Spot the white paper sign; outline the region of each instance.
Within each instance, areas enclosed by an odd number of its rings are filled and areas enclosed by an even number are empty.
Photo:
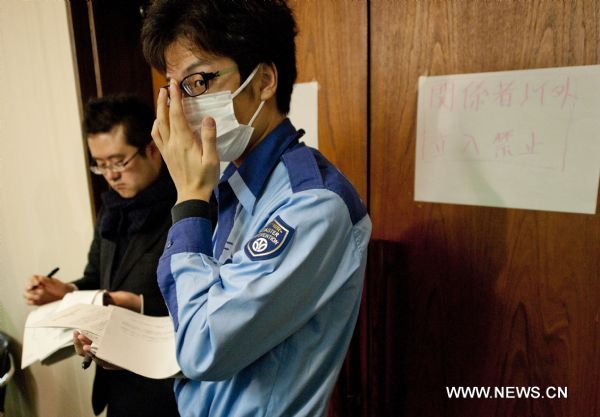
[[[419,77],[419,92],[416,155],[415,200],[422,201],[595,214],[600,170],[600,65],[586,66],[428,77]]]

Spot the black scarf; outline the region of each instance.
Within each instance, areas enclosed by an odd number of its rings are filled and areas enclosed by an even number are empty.
[[[164,220],[169,213],[176,200],[176,190],[167,170],[163,167],[162,171],[156,181],[132,198],[124,198],[112,189],[101,195],[104,206],[104,213],[100,221],[99,227],[100,233],[103,238],[115,241],[120,238],[128,239],[133,235]]]

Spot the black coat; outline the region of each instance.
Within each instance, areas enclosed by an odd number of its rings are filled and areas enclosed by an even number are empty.
[[[156,316],[169,315],[157,283],[156,272],[159,259],[163,251],[171,219],[166,212],[164,218],[132,236],[120,263],[113,272],[113,262],[115,258],[116,242],[102,238],[97,226],[88,256],[88,263],[84,272],[84,277],[74,283],[80,290],[103,289],[114,291],[127,291],[144,295],[144,314]],[[108,417],[159,416],[163,417],[178,416],[173,389],[173,379],[154,380],[126,371],[108,371],[97,366],[93,389],[92,402],[96,416],[109,404]]]

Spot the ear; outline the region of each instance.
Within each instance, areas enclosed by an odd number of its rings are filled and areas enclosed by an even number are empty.
[[[267,101],[274,96],[277,90],[278,74],[276,66],[272,63],[268,64],[266,63],[262,63],[259,69],[260,81],[261,81],[260,85],[261,89],[260,96],[261,100]]]
[[[151,141],[146,145],[145,150],[146,157],[151,158],[153,158],[160,154],[160,153],[154,142],[155,141]]]

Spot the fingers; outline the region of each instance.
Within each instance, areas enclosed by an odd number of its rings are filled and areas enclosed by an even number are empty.
[[[211,117],[207,117],[202,120],[201,138],[203,155],[202,159],[203,163],[214,165],[219,163],[219,158],[218,153],[216,147],[216,125],[215,120]]]
[[[33,289],[35,290],[28,291],[24,293],[25,298],[32,301],[38,301],[41,295],[41,290],[39,290]]]
[[[38,276],[38,285],[44,286],[50,284],[54,283],[55,281],[51,278],[44,276]]]
[[[85,354],[84,350],[83,349],[83,343],[79,340],[79,336],[83,336],[77,331],[73,331],[73,343],[76,353],[80,356],[84,356]]]
[[[36,284],[28,287],[23,293],[23,297],[29,305],[39,305],[44,303],[40,302],[45,291],[43,287],[39,282],[36,276]]]
[[[102,360],[96,357],[91,351],[91,341],[83,335],[77,331],[74,331],[73,336],[73,344],[75,348],[77,354],[84,357],[89,358],[95,362],[100,366],[106,369],[111,370],[117,370],[122,369],[116,366]],[[82,367],[87,370],[88,365]]]
[[[159,129],[159,125],[160,123],[158,119],[155,119],[151,132],[151,136],[159,151],[160,152],[162,153],[163,145],[162,135],[161,134]]]
[[[36,287],[40,284],[40,277],[42,276],[37,275],[33,275],[30,279],[28,284],[26,288],[27,291],[31,290]]]
[[[182,95],[178,85],[173,79],[169,86],[169,94],[171,99],[169,109],[169,119],[170,123],[171,131],[175,132],[179,132],[184,131],[187,127],[188,129],[187,120],[184,115],[182,105]]]
[[[49,278],[45,276],[37,275],[33,275],[35,276],[32,276],[26,288],[26,291],[32,291],[36,289],[44,287],[47,283],[52,283],[52,278]]]
[[[40,294],[36,291],[27,291],[23,293],[23,297],[26,299],[27,304],[31,305],[35,305],[39,304]]]
[[[90,352],[92,341],[78,331],[73,331],[73,343],[76,353],[81,356],[84,356]]]
[[[169,109],[167,102],[168,98],[167,92],[165,88],[161,88],[159,92],[157,103],[157,118],[155,122],[156,128],[156,132],[153,126],[153,131],[152,136],[160,150],[163,143],[169,140],[170,134]],[[158,137],[160,144],[156,141]]]
[[[102,362],[97,359],[91,351],[91,344],[92,344],[91,340],[77,331],[73,331],[73,343],[75,350],[78,355],[83,357],[90,358],[98,363]],[[83,369],[87,369],[89,365],[89,361],[88,363],[82,365]]]

